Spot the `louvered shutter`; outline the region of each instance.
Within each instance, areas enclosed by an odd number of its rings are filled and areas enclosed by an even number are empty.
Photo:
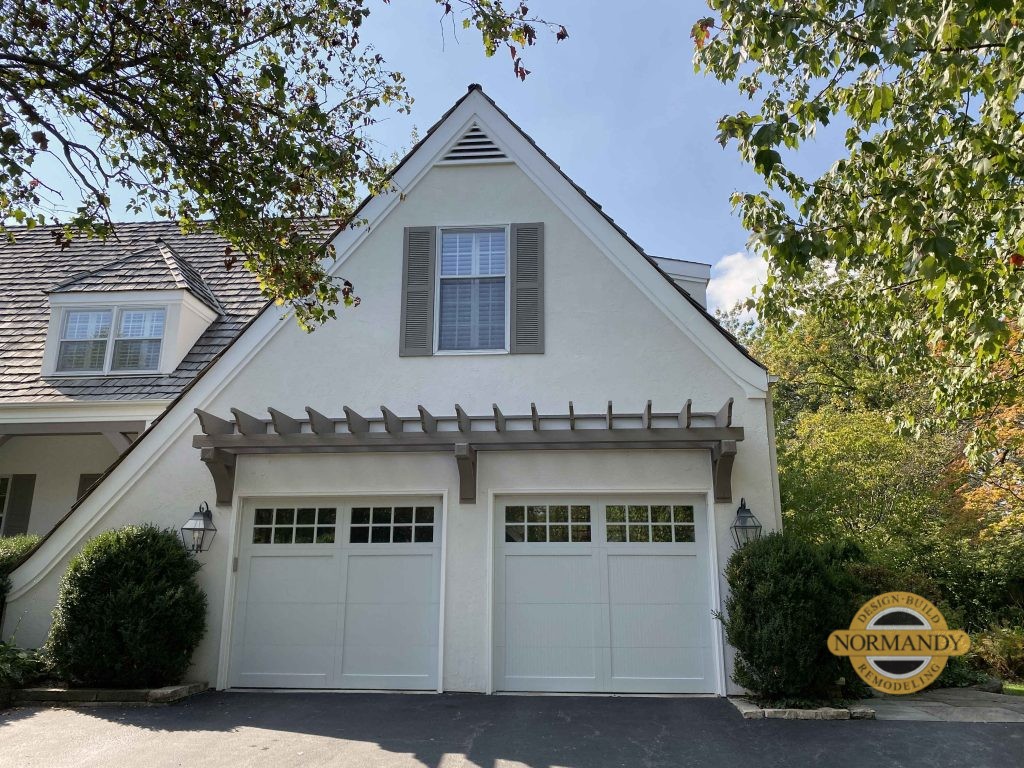
[[[11,477],[9,495],[3,528],[3,536],[14,536],[27,533],[36,477],[34,474],[16,474]]]
[[[400,356],[430,356],[433,351],[433,336],[435,249],[436,231],[434,227],[406,227],[404,233],[404,241],[400,343]]]
[[[544,292],[543,288],[544,258],[544,223],[513,224],[511,228],[511,256],[510,260],[511,298],[511,353],[544,353]]]

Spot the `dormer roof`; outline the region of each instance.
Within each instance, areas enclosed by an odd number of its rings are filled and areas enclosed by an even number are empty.
[[[46,293],[50,294],[88,292],[174,290],[185,290],[219,315],[224,313],[224,309],[199,272],[183,257],[168,244],[159,238],[143,248],[96,267],[80,272],[58,283]]]

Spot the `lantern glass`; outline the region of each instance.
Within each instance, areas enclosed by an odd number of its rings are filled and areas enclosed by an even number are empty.
[[[737,511],[736,518],[731,527],[732,534],[737,548],[760,538],[762,530],[762,525],[750,509],[746,506],[745,499],[741,499],[741,504]]]
[[[217,530],[212,519],[212,514],[207,504],[203,502],[189,520],[182,525],[180,533],[183,545],[189,552],[196,554],[210,549]]]

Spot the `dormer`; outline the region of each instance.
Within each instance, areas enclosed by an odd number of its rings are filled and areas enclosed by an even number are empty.
[[[711,266],[703,263],[662,257],[654,257],[654,262],[671,278],[673,282],[684,290],[706,310],[707,304],[707,287],[711,277]]]
[[[168,374],[174,371],[201,335],[224,310],[199,273],[181,256],[161,240],[153,245],[76,275],[51,288],[47,293],[50,307],[50,316],[42,369],[44,377],[113,377]]]

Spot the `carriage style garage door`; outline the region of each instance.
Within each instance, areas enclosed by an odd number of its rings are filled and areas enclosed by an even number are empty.
[[[705,506],[702,498],[606,498],[500,499],[496,505],[494,648],[495,688],[509,691],[572,691],[652,693],[712,693],[716,691]]]
[[[441,504],[438,499],[395,499],[355,501],[297,500],[248,505],[243,512],[232,639],[229,684],[234,687],[268,687],[431,690],[437,687]]]

